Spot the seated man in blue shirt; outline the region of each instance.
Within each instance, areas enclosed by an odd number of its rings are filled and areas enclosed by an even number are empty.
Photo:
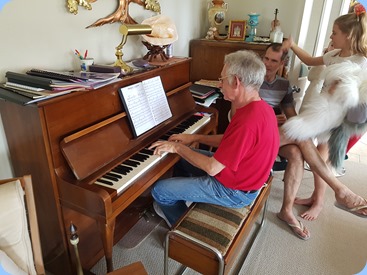
[[[280,126],[285,122],[287,118],[297,115],[294,105],[293,93],[288,80],[276,74],[283,65],[287,56],[287,52],[283,52],[281,43],[273,43],[268,46],[262,60],[266,68],[266,73],[263,84],[261,85],[259,93],[262,99],[266,101],[274,110],[277,115],[278,125]],[[281,209],[277,216],[291,228],[295,235],[306,241],[310,236],[309,230],[304,226],[302,222],[297,219],[293,213],[293,207],[297,192],[301,183],[303,176],[303,159],[302,154],[298,146],[294,144],[289,144],[279,148],[279,155],[287,159],[287,164],[284,175],[284,187],[283,204]],[[231,116],[236,112],[231,108]]]

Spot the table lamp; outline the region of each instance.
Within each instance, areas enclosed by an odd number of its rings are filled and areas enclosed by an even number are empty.
[[[116,51],[115,56],[116,54],[117,59],[113,66],[116,66],[121,67],[122,70],[127,73],[130,73],[134,70],[122,60],[123,53],[122,52],[122,48],[125,44],[127,40],[127,36],[130,35],[136,35],[149,34],[152,32],[152,28],[150,25],[136,24],[124,24],[120,26],[119,31],[122,35],[122,40],[120,44],[116,47]]]

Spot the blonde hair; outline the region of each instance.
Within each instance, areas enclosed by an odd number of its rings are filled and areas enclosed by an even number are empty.
[[[338,17],[334,22],[339,28],[343,33],[347,34],[350,40],[350,44],[351,50],[353,54],[360,54],[367,57],[367,16],[365,12],[358,14],[354,13],[349,13]]]

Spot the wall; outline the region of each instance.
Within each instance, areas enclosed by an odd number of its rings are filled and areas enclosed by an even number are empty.
[[[119,24],[116,23],[95,28],[84,28],[99,19],[110,14],[115,10],[118,0],[99,0],[92,4],[92,10],[88,11],[80,7],[78,15],[70,14],[66,8],[66,0],[34,0],[30,1],[18,0],[11,0],[0,11],[0,37],[2,37],[0,63],[0,82],[4,82],[6,71],[24,72],[31,68],[38,68],[58,70],[69,70],[79,68],[74,53],[74,48],[83,51],[87,48],[90,56],[95,58],[95,62],[101,64],[112,64],[115,60],[115,47],[121,42],[121,37],[118,31]],[[269,1],[265,0],[249,1],[227,0],[229,9],[223,26],[227,24],[230,19],[248,19],[248,13],[257,12],[261,14],[258,29],[258,35],[265,36],[269,34],[270,24],[274,17],[275,8],[279,9],[278,18],[281,22],[282,29],[286,37],[290,34],[298,38],[305,0],[277,0]],[[188,56],[189,50],[189,43],[191,39],[204,37],[208,27],[207,12],[208,0],[160,0],[163,14],[170,16],[175,22],[180,39],[174,44],[174,54],[178,56]],[[12,177],[12,172],[5,137],[0,120],[0,178]],[[128,37],[127,43],[123,49],[123,59],[127,60],[143,56],[146,52],[139,36]],[[130,14],[139,22],[154,14],[134,4],[130,4]]]
[[[66,0],[34,0],[30,1],[18,0],[10,0],[0,11],[0,35],[1,39],[0,72],[0,82],[4,82],[6,71],[24,72],[31,68],[40,68],[58,70],[70,70],[78,68],[77,60],[74,54],[74,48],[84,52],[87,48],[90,56],[95,58],[95,62],[99,64],[112,64],[115,60],[115,47],[121,42],[121,37],[118,31],[119,23],[106,25],[96,28],[84,28],[99,19],[112,13],[116,9],[118,1],[114,0],[99,0],[92,4],[92,10],[88,11],[80,7],[77,15],[70,14],[66,7]],[[201,19],[206,17],[206,10],[207,4],[205,0],[187,0],[183,1],[161,0],[162,13],[171,17],[175,21],[179,36],[179,40],[174,45],[174,55],[188,56],[189,43],[191,39],[203,36],[207,27]],[[12,177],[12,173],[6,141],[1,120],[0,121],[0,178]],[[127,43],[123,49],[123,60],[141,57],[147,53],[146,48],[142,45],[140,36],[128,37]],[[130,15],[139,22],[155,14],[133,3],[130,7]]]

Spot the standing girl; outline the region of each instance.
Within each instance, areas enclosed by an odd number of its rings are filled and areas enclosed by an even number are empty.
[[[283,48],[292,50],[302,62],[309,66],[329,65],[343,62],[348,60],[359,65],[364,69],[367,69],[367,17],[365,8],[360,3],[354,6],[354,12],[343,15],[339,17],[335,20],[330,38],[335,49],[322,56],[317,57],[313,57],[295,44],[291,37],[283,42]],[[327,184],[314,172],[314,180],[315,188],[310,198],[302,199],[296,197],[295,204],[305,205],[311,207],[300,216],[307,220],[313,220],[317,218],[323,207],[325,191]],[[358,113],[366,113],[367,106],[358,106],[355,110],[351,110],[353,113],[354,123],[364,123],[363,118],[358,118]],[[328,148],[327,144],[322,144],[318,146],[320,154],[325,161],[328,159]],[[354,140],[359,137],[352,137]]]

